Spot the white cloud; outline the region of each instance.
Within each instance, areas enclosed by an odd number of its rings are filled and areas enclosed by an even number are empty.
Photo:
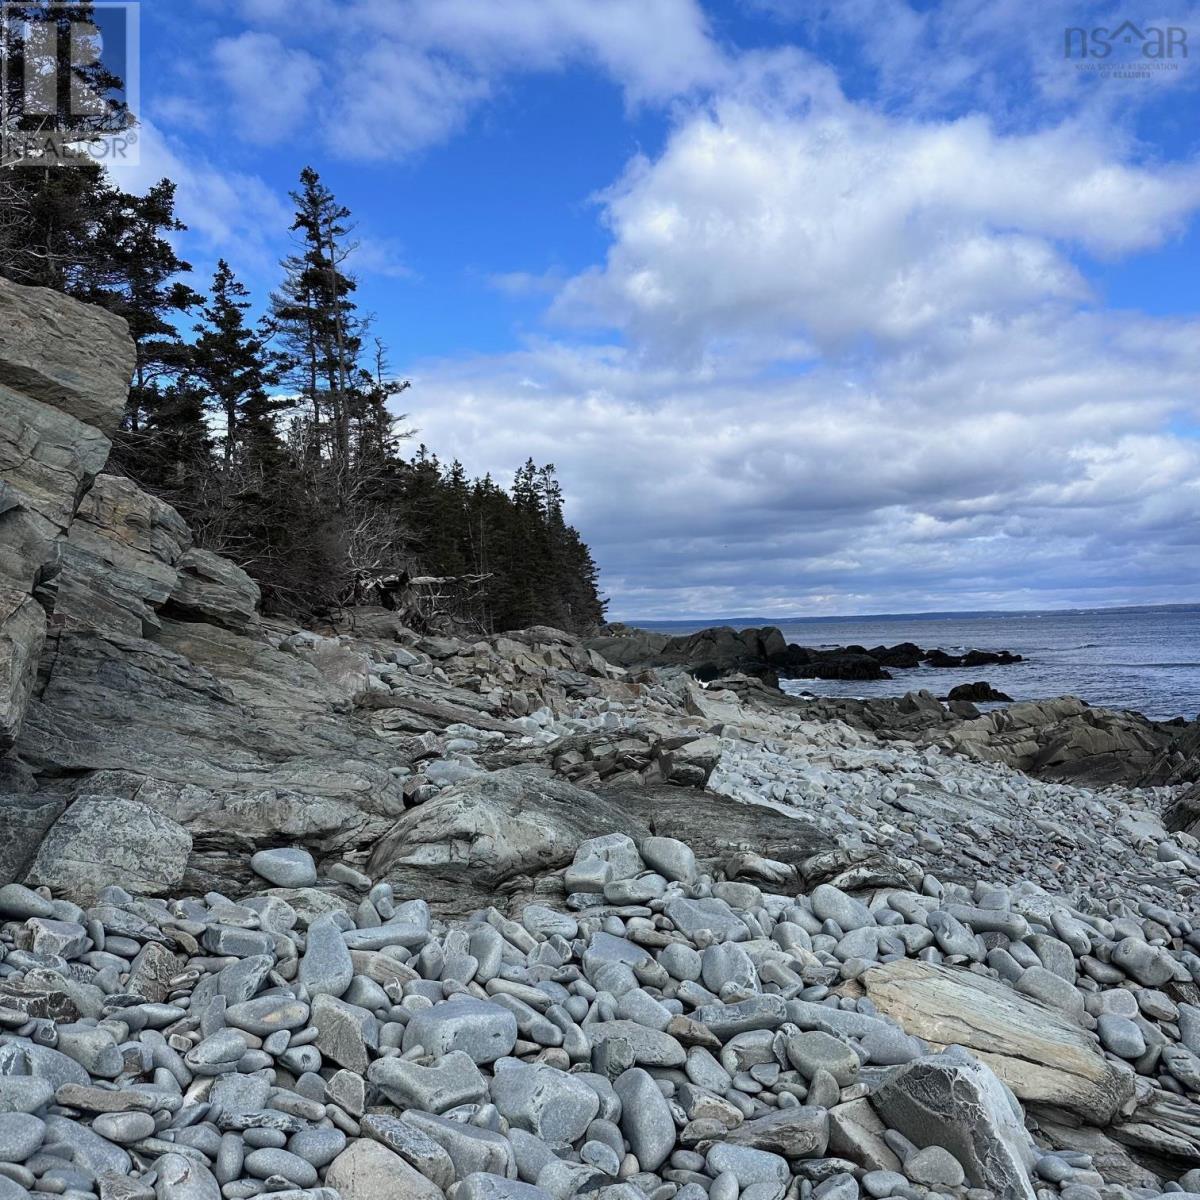
[[[1173,69],[1130,81],[1081,70],[1064,53],[1066,31],[1071,28],[1115,27],[1130,19],[1142,28],[1172,26],[1194,30],[1200,7],[1192,0],[1177,0],[1164,10],[1159,0],[1009,0],[941,0],[936,6],[902,0],[740,0],[747,9],[779,17],[782,29],[816,42],[839,42],[853,54],[857,66],[873,76],[873,91],[880,104],[914,113],[940,113],[955,105],[987,110],[1011,127],[1036,126],[1065,115],[1085,113],[1096,128],[1115,134],[1141,106],[1159,101],[1165,91],[1184,93],[1200,86],[1195,56],[1176,56]],[[1141,47],[1118,47],[1112,61],[1136,56]]]
[[[626,88],[632,100],[664,99],[678,95],[699,84],[712,85],[722,77],[726,66],[712,40],[704,11],[695,0],[609,0],[601,5],[589,0],[510,0],[503,4],[466,0],[411,0],[404,4],[371,5],[375,12],[394,14],[395,27],[402,37],[432,50],[454,53],[486,70],[558,69],[573,61],[592,60]]]
[[[251,142],[269,144],[285,140],[299,128],[310,115],[311,103],[321,84],[321,69],[316,59],[305,50],[286,46],[275,34],[247,31],[236,36],[220,38],[213,46],[212,53],[217,72],[230,94],[229,118],[243,136]]]
[[[586,350],[550,343],[510,356],[417,368],[406,406],[423,439],[476,472],[503,478],[528,455],[558,464],[575,519],[594,548],[618,616],[667,617],[681,613],[853,611],[1181,599],[1190,585],[1179,577],[1180,546],[1200,528],[1200,442],[1169,434],[1171,414],[1198,407],[1189,381],[1200,369],[1200,323],[1168,325],[1149,319],[1062,315],[1033,329],[1025,319],[998,324],[931,375],[917,359],[877,364],[867,375],[828,363],[796,378],[768,380],[755,373],[647,366],[635,353],[613,347]]]
[[[865,336],[898,343],[944,326],[1049,302],[1075,304],[1089,297],[1087,282],[1069,255],[1074,248],[1114,256],[1156,246],[1177,231],[1200,202],[1200,167],[1134,166],[1073,122],[1030,134],[1000,136],[982,116],[942,122],[889,118],[847,101],[818,76],[814,88],[773,105],[729,96],[683,123],[656,162],[638,159],[601,200],[614,239],[605,264],[572,280],[558,299],[559,316],[616,326],[655,351],[699,350],[714,339],[769,331],[808,335],[827,348]]]
[[[576,520],[595,549],[619,616],[1047,605],[1191,599],[1178,567],[1180,551],[1200,527],[1200,440],[1172,434],[1173,421],[1199,410],[1193,382],[1200,369],[1200,322],[1104,312],[1090,288],[1081,253],[1119,258],[1163,245],[1200,206],[1200,174],[1195,167],[1139,164],[1121,141],[1107,146],[1070,121],[1032,133],[1002,134],[981,117],[939,121],[889,117],[844,100],[827,71],[791,53],[758,62],[746,81],[710,106],[685,115],[658,159],[638,159],[600,201],[613,239],[604,264],[567,282],[556,302],[557,315],[594,320],[626,335],[626,344],[590,347],[548,340],[516,355],[418,369],[408,407],[427,442],[501,478],[527,455],[559,465]]]
[[[720,82],[729,68],[712,35],[699,0],[504,0],[307,0],[300,11],[290,13],[276,0],[239,0],[237,14],[253,28],[217,41],[213,56],[241,131],[253,142],[281,141],[307,118],[322,141],[333,153],[353,159],[382,160],[405,156],[452,136],[511,74],[558,71],[580,63],[602,71],[621,87],[630,105],[665,101]],[[312,103],[319,83],[321,104]]]

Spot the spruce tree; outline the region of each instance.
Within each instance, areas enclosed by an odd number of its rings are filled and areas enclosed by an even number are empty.
[[[261,455],[266,442],[277,440],[276,414],[293,403],[290,399],[277,399],[268,393],[282,379],[283,363],[268,345],[268,332],[261,324],[256,329],[247,323],[246,314],[251,305],[247,288],[236,278],[226,260],[220,259],[214,275],[210,295],[201,312],[202,321],[193,327],[197,337],[189,354],[188,375],[205,393],[208,408],[220,418],[223,427],[221,435],[222,460],[228,467],[239,451],[251,446]]]
[[[300,173],[301,188],[291,193],[296,209],[291,231],[299,237],[299,252],[284,259],[285,281],[272,297],[272,318],[293,365],[293,383],[309,404],[314,453],[333,462],[340,473],[347,469],[350,455],[350,390],[360,376],[358,362],[362,347],[362,328],[351,297],[357,282],[341,268],[354,247],[346,241],[351,231],[349,210],[339,204],[313,168],[307,167]]]
[[[48,287],[75,294],[93,265],[95,240],[114,215],[119,194],[99,164],[80,149],[62,145],[61,139],[71,132],[100,135],[125,132],[134,119],[117,95],[123,83],[102,60],[76,66],[71,60],[72,36],[94,19],[94,4],[31,3],[5,6],[0,51],[6,61],[6,86],[0,109],[0,275],[19,283]],[[27,105],[26,72],[57,82],[60,92],[72,77],[86,94],[101,101],[90,113],[70,113],[68,126],[61,111],[45,103]],[[21,157],[22,151],[43,144],[44,138],[55,138],[57,148],[46,154]],[[32,111],[47,106],[54,111]]]

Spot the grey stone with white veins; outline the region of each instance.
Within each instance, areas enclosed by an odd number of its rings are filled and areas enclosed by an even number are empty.
[[[415,1125],[385,1113],[370,1113],[363,1117],[360,1127],[363,1135],[377,1140],[397,1154],[440,1188],[444,1190],[450,1187],[455,1178],[454,1164],[444,1147]]]
[[[157,1200],[221,1200],[220,1187],[211,1172],[203,1163],[177,1153],[171,1152],[161,1156],[155,1163],[157,1178],[155,1195]]]
[[[911,1140],[917,1147],[940,1146],[951,1152],[965,1170],[967,1179],[975,1187],[986,1187],[1013,1200],[1037,1200],[1029,1175],[1035,1153],[1018,1105],[999,1079],[982,1063],[958,1047],[893,1069],[870,1100],[886,1124]]]
[[[439,1116],[411,1110],[403,1114],[402,1120],[413,1125],[445,1149],[453,1162],[455,1171],[460,1178],[477,1171],[508,1176],[516,1169],[512,1143],[502,1135],[489,1129],[471,1126]]]

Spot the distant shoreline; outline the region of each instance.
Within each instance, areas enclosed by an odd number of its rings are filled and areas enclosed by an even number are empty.
[[[611,623],[625,625],[633,628],[650,629],[687,625],[753,627],[861,621],[906,620],[946,620],[1081,615],[1111,615],[1137,613],[1194,612],[1200,615],[1200,601],[1192,603],[1178,604],[1051,608],[1041,609],[959,610],[807,616],[789,615],[782,616],[746,615],[727,616],[685,615],[671,618],[614,618]]]

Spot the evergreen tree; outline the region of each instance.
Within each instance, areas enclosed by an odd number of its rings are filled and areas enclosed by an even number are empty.
[[[132,114],[116,95],[123,83],[103,62],[81,54],[82,67],[72,61],[72,40],[94,20],[94,4],[5,4],[0,52],[6,61],[5,92],[0,99],[0,274],[12,281],[74,293],[93,263],[96,238],[112,218],[119,194],[96,161],[60,140],[70,131],[100,135],[122,132],[132,125]],[[73,79],[76,93],[98,100],[87,112],[70,112],[70,129],[56,100],[62,100]],[[57,83],[58,96],[36,96],[34,105],[27,104],[27,75],[44,78],[47,88]],[[42,155],[24,153],[39,146],[46,147]]]
[[[310,405],[313,452],[332,461],[344,473],[350,459],[350,389],[360,377],[358,362],[362,347],[362,328],[351,297],[357,282],[341,269],[354,246],[345,241],[351,231],[348,209],[338,203],[313,168],[307,166],[301,173],[301,189],[290,194],[297,208],[291,230],[299,237],[300,251],[284,259],[285,281],[272,297],[272,317],[293,364],[293,383]]]
[[[115,214],[98,240],[94,261],[74,290],[79,298],[102,305],[126,320],[137,354],[121,435],[114,446],[114,459],[138,481],[149,486],[166,477],[179,477],[171,461],[176,455],[185,455],[188,470],[202,469],[210,439],[202,400],[198,403],[193,388],[181,382],[189,361],[189,350],[174,322],[202,299],[178,277],[192,269],[176,253],[167,236],[187,229],[174,213],[176,185],[165,178],[140,197],[121,193]]]
[[[268,348],[268,330],[248,326],[245,315],[250,306],[249,293],[223,258],[218,262],[209,299],[201,311],[202,321],[193,328],[197,336],[189,354],[188,377],[205,392],[208,408],[219,416],[223,424],[221,440],[223,462],[229,466],[239,449],[276,456],[276,448],[266,444],[277,442],[276,413],[292,405],[292,401],[271,396],[267,390],[278,385],[284,371],[279,356]]]

